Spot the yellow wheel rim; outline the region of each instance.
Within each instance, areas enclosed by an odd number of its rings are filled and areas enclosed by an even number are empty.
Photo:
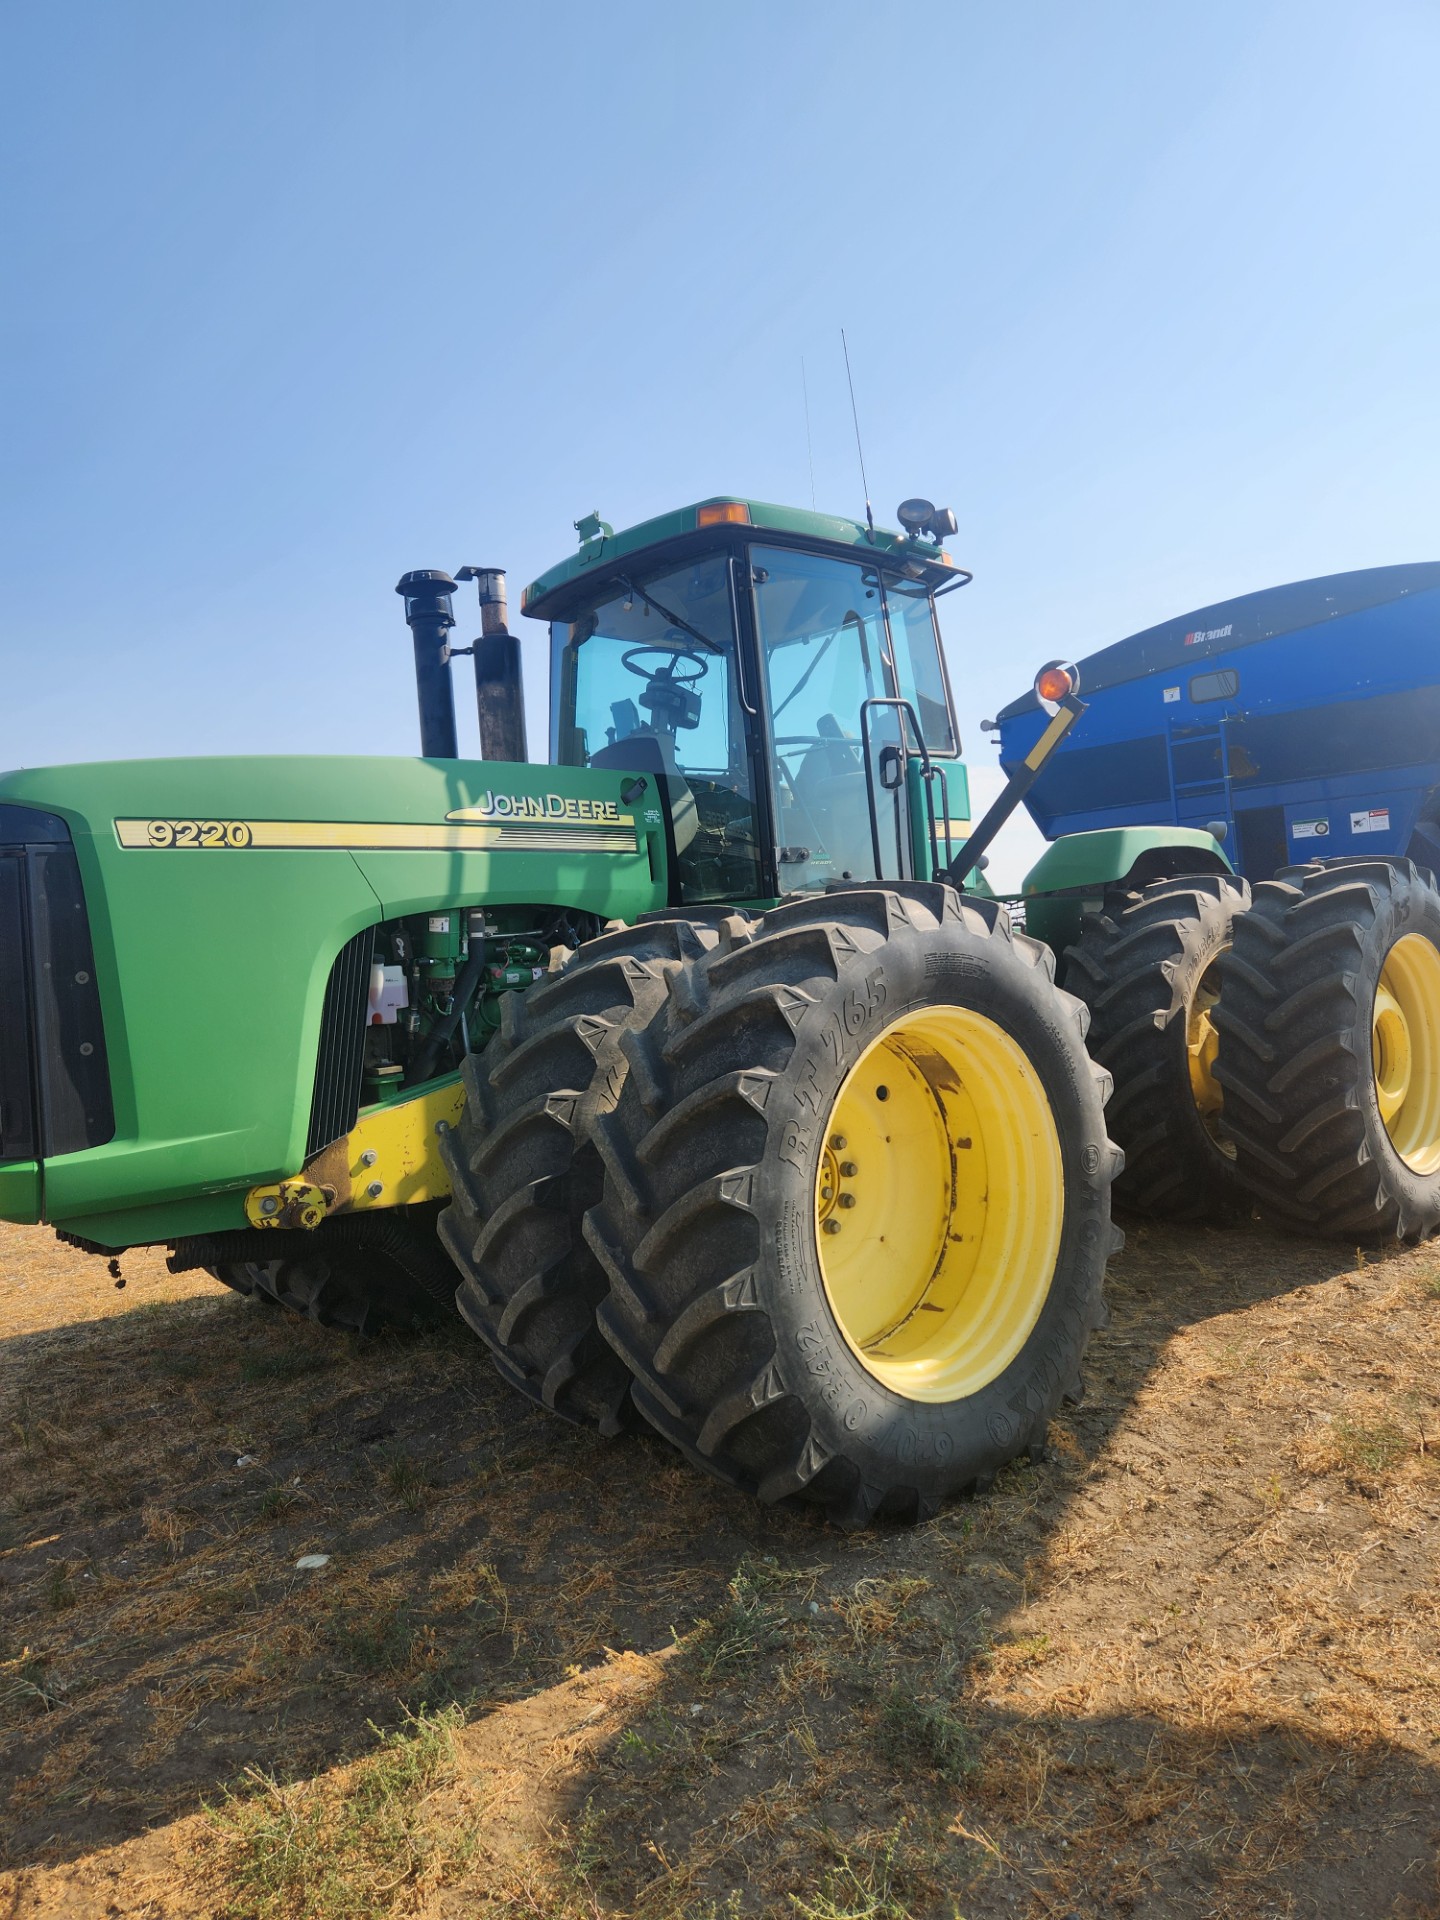
[[[1214,1146],[1232,1160],[1235,1156],[1234,1144],[1222,1132],[1223,1089],[1214,1074],[1219,1040],[1213,1016],[1220,997],[1218,954],[1201,976],[1187,1011],[1186,1042],[1190,1086],[1203,1124]]]
[[[1025,1345],[1051,1287],[1063,1224],[1064,1184],[1058,1133],[1043,1085],[1025,1052],[1001,1027],[972,1010],[942,1005],[903,1015],[870,1045],[847,1076],[832,1108],[816,1186],[817,1245],[825,1291],[844,1338],[865,1368],[886,1387],[913,1401],[948,1402],[971,1396],[1002,1373]]]
[[[1440,951],[1423,935],[1403,935],[1387,954],[1376,991],[1372,1019],[1372,1055],[1376,1095],[1382,1121],[1396,1151],[1413,1171],[1426,1175],[1440,1169]]]

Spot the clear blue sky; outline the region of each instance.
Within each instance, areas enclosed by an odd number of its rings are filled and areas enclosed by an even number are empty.
[[[173,752],[415,750],[408,640],[392,585],[411,566],[505,565],[514,588],[572,548],[571,522],[594,507],[617,525],[718,490],[809,504],[801,357],[807,365],[819,506],[857,512],[860,498],[837,329],[848,329],[876,510],[918,491],[955,507],[975,585],[942,604],[971,766],[994,767],[977,721],[1027,684],[1036,665],[1231,593],[1327,571],[1440,557],[1434,465],[1440,440],[1440,8],[1435,3],[902,5],[838,0],[504,7],[471,0],[251,0],[239,8],[167,0],[11,1],[3,19],[4,369],[0,766]],[[536,752],[545,667],[538,637],[527,657]],[[997,869],[1014,879],[1022,835]]]

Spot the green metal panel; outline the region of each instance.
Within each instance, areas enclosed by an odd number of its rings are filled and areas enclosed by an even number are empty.
[[[522,608],[532,616],[548,618],[547,598],[602,566],[613,567],[660,544],[696,534],[699,508],[733,503],[745,506],[750,516],[749,525],[754,531],[788,534],[816,542],[861,549],[878,557],[921,562],[940,579],[954,568],[953,560],[927,541],[914,539],[902,532],[876,528],[873,533],[862,522],[758,501],[737,495],[717,496],[661,515],[621,531],[601,534],[582,542],[579,551],[545,572],[523,591]],[[721,535],[745,531],[732,525],[712,529]]]
[[[1220,845],[1208,831],[1165,825],[1094,830],[1065,836],[1051,843],[1022,883],[1026,930],[1052,948],[1058,958],[1079,937],[1084,911],[1099,907],[1107,887],[1125,881],[1149,855],[1175,855],[1174,868],[1183,872],[1187,864],[1201,872],[1233,871]]]
[[[970,825],[970,805],[967,769],[961,761],[944,760],[941,764],[946,783],[933,782],[933,800],[936,816],[937,851],[941,865],[945,864],[946,842],[943,821],[943,801],[948,797],[952,854],[959,854],[964,836]],[[912,867],[917,876],[933,879],[925,783],[920,756],[911,754],[907,756],[906,789],[910,821]],[[983,877],[972,872],[965,880],[971,891],[995,897]]]
[[[34,1224],[41,1218],[41,1180],[39,1163],[32,1162],[10,1162],[0,1166],[0,1218],[24,1224]]]
[[[562,817],[560,846],[544,845],[546,812],[612,806],[629,837],[631,814],[619,799],[624,773],[472,762],[320,756],[106,763],[17,773],[0,778],[0,800],[48,809],[66,819],[75,840],[91,926],[116,1116],[111,1142],[45,1163],[45,1217],[103,1243],[120,1245],[242,1223],[242,1196],[250,1186],[291,1173],[303,1162],[324,990],[335,955],[354,934],[386,918],[448,905],[555,904],[629,921],[665,902],[665,856],[659,834],[642,827],[632,851],[587,851]],[[193,847],[121,844],[116,821],[252,826],[256,837],[296,827],[343,844]],[[495,815],[496,796],[540,813],[530,846],[383,848],[363,845],[372,824],[454,838],[454,825],[474,839]],[[31,1189],[12,1171],[0,1193],[0,1215],[17,1218]],[[461,809],[481,810],[471,822],[452,821]]]
[[[1024,897],[1087,888],[1098,889],[1126,878],[1145,854],[1177,849],[1199,855],[1198,871],[1233,870],[1219,843],[1207,831],[1167,825],[1096,830],[1065,836],[1053,842],[1022,881]]]
[[[971,804],[968,780],[968,771],[964,762],[947,760],[943,763],[948,792],[950,819],[954,822],[958,821],[969,822]]]
[[[1042,896],[1028,899],[1025,904],[1025,931],[1051,948],[1058,959],[1066,947],[1078,939],[1084,911],[1099,905],[1104,890],[1098,889],[1092,901],[1079,894]]]

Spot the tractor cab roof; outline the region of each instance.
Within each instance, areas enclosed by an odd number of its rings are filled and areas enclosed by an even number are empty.
[[[757,535],[776,543],[883,558],[931,586],[960,582],[969,576],[943,549],[926,538],[881,528],[871,529],[855,520],[761,502],[740,496],[715,496],[642,522],[617,533],[594,513],[575,523],[580,537],[579,551],[541,575],[521,593],[522,612],[539,619],[564,618],[591,597],[593,581],[644,566],[654,549],[678,557],[721,540],[737,541]]]

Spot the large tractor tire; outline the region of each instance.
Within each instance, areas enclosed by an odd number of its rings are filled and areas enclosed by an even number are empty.
[[[595,1311],[607,1283],[581,1233],[583,1214],[600,1196],[604,1174],[590,1137],[595,1118],[612,1108],[625,1079],[621,1035],[648,1019],[663,999],[666,977],[721,939],[720,928],[672,916],[609,931],[580,947],[554,977],[522,994],[504,996],[500,1029],[485,1051],[465,1065],[466,1102],[458,1126],[442,1143],[453,1196],[440,1221],[440,1236],[462,1278],[455,1299],[464,1320],[487,1345],[503,1377],[527,1397],[568,1419],[613,1435],[626,1423],[630,1381],[623,1364],[595,1329]]]
[[[1012,933],[1005,909],[937,884],[858,889],[783,905],[755,924],[753,935],[669,975],[666,1001],[648,1025],[623,1038],[631,1073],[613,1114],[596,1124],[607,1183],[585,1231],[610,1280],[599,1325],[631,1373],[636,1407],[695,1463],[768,1503],[802,1495],[847,1527],[881,1514],[921,1519],[957,1490],[984,1488],[1007,1460],[1043,1448],[1049,1419],[1066,1393],[1079,1397],[1081,1356],[1103,1314],[1102,1280],[1112,1238],[1108,1189],[1122,1157],[1106,1138],[1102,1108],[1110,1082],[1084,1051],[1085,1008],[1054,987],[1051,955],[1038,942]]]
[[[1113,1199],[1138,1212],[1183,1221],[1220,1221],[1250,1212],[1250,1199],[1238,1180],[1234,1147],[1224,1132],[1222,1089],[1213,1075],[1218,1042],[1213,1017],[1219,994],[1219,960],[1231,945],[1233,924],[1250,902],[1247,882],[1230,875],[1206,874],[1157,881],[1140,891],[1112,888],[1098,913],[1085,916],[1080,940],[1065,953],[1063,982],[1090,1010],[1089,1051],[1113,1078],[1115,1091],[1106,1113],[1108,1130],[1126,1156]]]
[[[1267,1216],[1297,1231],[1339,1235],[1416,1237],[1440,1227],[1440,892],[1432,874],[1410,862],[1354,859],[1310,863],[1255,886],[1251,910],[1237,921],[1232,949],[1222,957],[1217,1076],[1225,1090],[1226,1126],[1236,1145],[1238,1173]]]
[[[429,1205],[347,1217],[310,1234],[285,1232],[283,1253],[267,1261],[206,1261],[207,1271],[244,1296],[271,1302],[315,1323],[368,1337],[386,1331],[420,1331],[454,1319],[452,1273],[435,1236],[437,1209]],[[177,1271],[197,1262],[186,1258],[188,1244],[182,1241],[169,1265]]]

